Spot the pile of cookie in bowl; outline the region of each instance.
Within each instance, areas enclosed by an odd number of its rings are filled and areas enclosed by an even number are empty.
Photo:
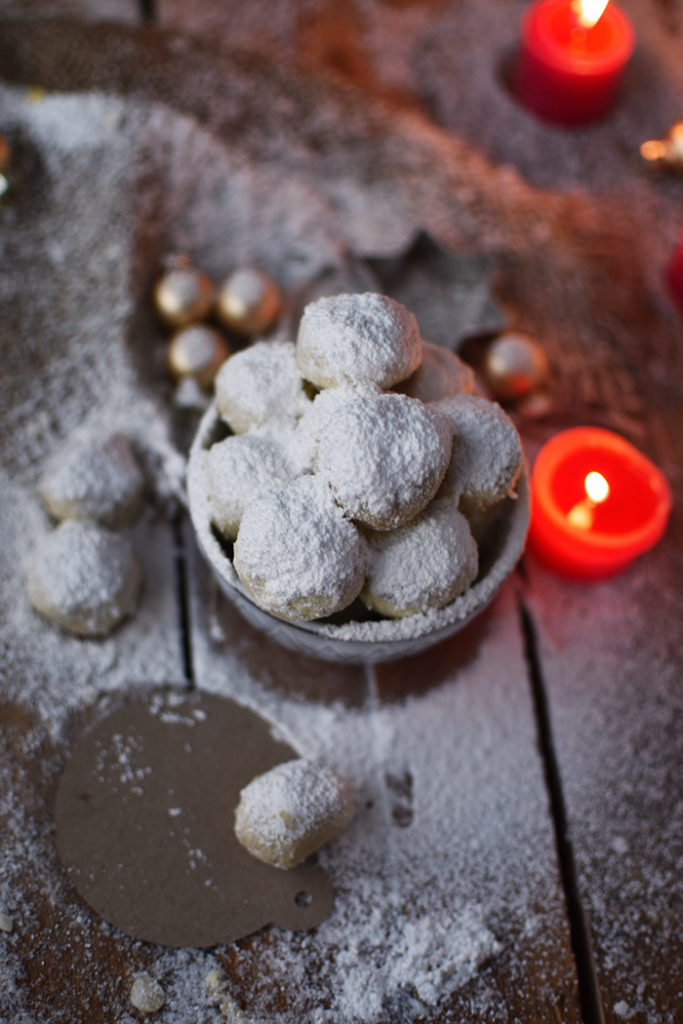
[[[529,513],[526,473],[519,437],[510,419],[497,404],[475,394],[474,372],[455,353],[422,339],[414,315],[387,295],[341,294],[316,300],[304,308],[295,342],[261,340],[229,357],[216,375],[214,399],[201,422],[188,459],[189,508],[199,545],[224,591],[251,622],[287,646],[331,660],[375,662],[415,653],[458,630],[487,604],[516,563],[523,549]]]

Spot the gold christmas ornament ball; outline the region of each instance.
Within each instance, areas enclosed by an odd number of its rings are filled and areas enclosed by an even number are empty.
[[[157,313],[165,324],[173,328],[181,328],[205,319],[211,311],[215,289],[210,279],[194,267],[179,265],[165,272],[157,282],[154,291],[154,302]]]
[[[501,336],[492,342],[486,353],[483,369],[484,378],[495,398],[505,401],[513,401],[523,398],[538,388],[546,381],[548,374],[548,362],[544,350],[537,342],[525,335],[516,333],[510,333]]]
[[[216,316],[226,328],[236,333],[252,337],[265,332],[274,325],[281,312],[282,306],[282,295],[278,286],[269,276],[254,268],[240,268],[231,273],[219,288],[216,303]]]
[[[176,332],[169,343],[167,353],[167,362],[169,371],[176,380],[191,377],[204,389],[209,389],[219,368],[230,354],[230,349],[226,340],[220,332],[204,324],[193,324]]]

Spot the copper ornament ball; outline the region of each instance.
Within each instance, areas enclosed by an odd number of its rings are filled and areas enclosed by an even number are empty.
[[[521,399],[540,387],[546,381],[548,374],[548,363],[546,355],[540,344],[524,334],[510,333],[501,336],[492,342],[486,353],[483,369],[483,375],[488,386],[495,397],[504,401],[512,401]]]
[[[188,265],[175,267],[164,273],[155,286],[154,301],[156,311],[165,324],[173,328],[181,328],[205,319],[211,311],[215,289],[210,279],[194,267]]]
[[[236,333],[252,337],[267,331],[273,326],[280,314],[282,307],[282,296],[278,285],[264,273],[254,268],[240,268],[229,275],[219,289],[216,302],[216,316],[226,328]]]
[[[230,354],[230,349],[226,340],[220,332],[204,324],[193,324],[176,332],[169,343],[167,353],[167,362],[169,371],[176,380],[188,377],[193,378],[205,390],[210,387],[219,368]]]

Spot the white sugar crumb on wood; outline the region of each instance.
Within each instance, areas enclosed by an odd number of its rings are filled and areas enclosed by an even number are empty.
[[[165,1002],[165,993],[159,982],[147,973],[136,976],[130,991],[130,1001],[134,1007],[144,1013],[151,1014],[161,1009]]]
[[[354,816],[354,803],[349,783],[322,763],[299,759],[281,764],[252,780],[240,793],[240,800],[235,813],[235,833],[239,841],[258,859],[283,869],[295,867],[346,827]]]

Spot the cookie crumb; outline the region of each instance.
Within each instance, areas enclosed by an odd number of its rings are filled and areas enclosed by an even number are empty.
[[[144,1013],[153,1013],[157,1011],[164,1005],[165,995],[161,985],[146,972],[135,977],[130,993],[130,1000],[134,1007]]]

